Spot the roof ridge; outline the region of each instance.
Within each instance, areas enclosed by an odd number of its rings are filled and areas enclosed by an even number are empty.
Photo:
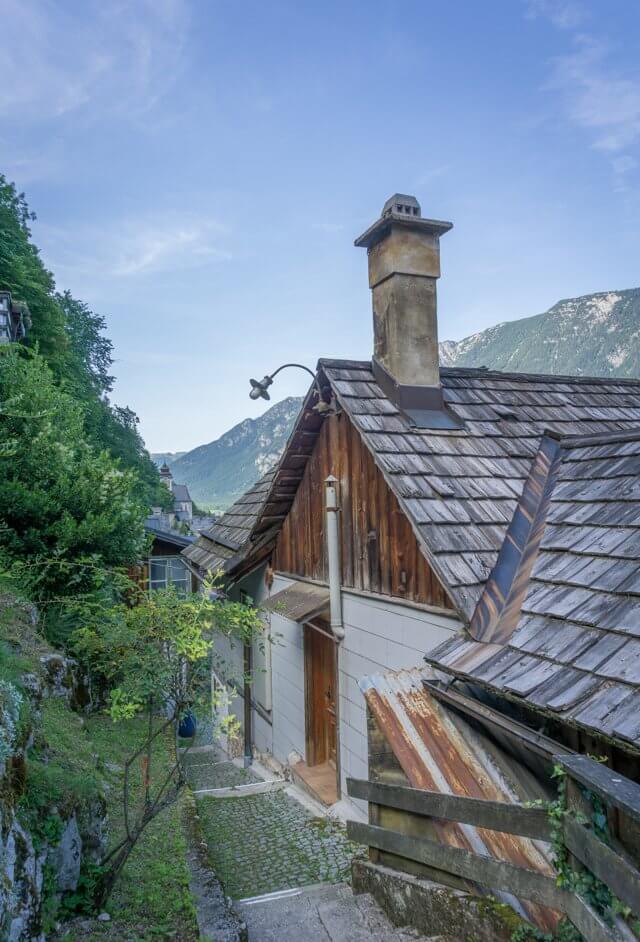
[[[533,460],[529,474],[504,538],[497,560],[475,608],[469,626],[469,634],[477,641],[506,644],[516,628],[544,531],[550,499],[554,490],[561,453],[561,446],[557,438],[545,435]]]
[[[559,438],[562,448],[571,448],[592,446],[600,444],[607,444],[619,442],[626,442],[640,440],[640,425],[638,428],[624,431],[614,431],[610,433],[600,433],[592,435],[559,436],[551,429],[545,429],[544,434],[550,437]]]
[[[483,366],[475,367],[462,365],[458,366],[447,366],[440,364],[440,373],[446,376],[477,376],[503,378],[523,382],[575,383],[589,385],[628,385],[632,387],[640,385],[640,377],[599,376],[508,371],[488,368]],[[372,370],[372,360],[355,360],[323,357],[318,359],[317,366],[332,369],[351,369]]]

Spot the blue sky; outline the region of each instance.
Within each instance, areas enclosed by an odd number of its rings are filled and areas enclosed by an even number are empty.
[[[395,191],[417,194],[425,215],[453,220],[455,229],[443,239],[439,307],[440,339],[457,339],[500,321],[540,313],[561,297],[640,285],[640,4],[632,0],[425,0],[316,2],[183,0],[0,0],[3,63],[0,84],[0,169],[24,191],[38,215],[33,234],[58,282],[106,316],[117,353],[115,400],[137,410],[148,446],[154,450],[182,450],[213,439],[236,422],[265,408],[247,399],[248,380],[292,359],[313,366],[319,356],[369,357],[373,343],[365,254],[352,241],[377,217],[385,199]],[[293,370],[278,376],[274,399],[306,390],[305,375]]]

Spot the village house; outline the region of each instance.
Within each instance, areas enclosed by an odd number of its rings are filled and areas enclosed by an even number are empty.
[[[562,752],[601,750],[618,770],[638,779],[638,660],[640,520],[639,461],[640,381],[505,373],[478,368],[439,368],[436,287],[440,272],[440,240],[452,223],[423,218],[416,198],[395,194],[356,245],[367,249],[374,327],[374,355],[361,362],[322,358],[280,463],[182,554],[200,575],[222,569],[229,593],[264,608],[273,644],[253,651],[254,688],[237,687],[233,709],[246,721],[245,746],[283,766],[327,805],[348,798],[348,779],[367,780],[385,755],[389,774],[418,787],[486,797],[539,797],[548,793],[549,757]],[[497,855],[522,854],[541,871],[549,865],[534,842],[503,843]],[[354,817],[365,817],[367,791],[351,787]],[[477,841],[466,826],[438,835],[445,842]],[[248,652],[228,652],[240,675]]]
[[[187,562],[182,555],[182,551],[194,541],[202,529],[211,525],[214,518],[210,516],[193,515],[193,503],[187,486],[174,481],[170,468],[165,462],[160,469],[160,478],[172,496],[171,506],[165,510],[155,506],[145,522],[145,530],[152,540],[149,555],[144,564],[143,579],[150,589],[161,589],[173,584],[179,592],[191,592],[198,588],[198,580]]]

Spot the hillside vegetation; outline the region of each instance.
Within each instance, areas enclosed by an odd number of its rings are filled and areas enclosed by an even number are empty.
[[[640,288],[587,295],[560,301],[543,314],[499,324],[457,342],[447,341],[440,344],[441,364],[446,365],[482,367],[507,371],[577,375],[640,377]]]
[[[169,461],[175,480],[188,485],[191,495],[198,505],[216,512],[227,508],[279,459],[301,405],[303,399],[290,397],[273,406],[258,418],[244,420],[213,442],[200,446],[174,460]],[[158,461],[168,459],[168,454],[153,456]]]

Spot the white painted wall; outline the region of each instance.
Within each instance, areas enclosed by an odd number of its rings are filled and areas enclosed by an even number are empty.
[[[458,618],[407,606],[393,601],[361,596],[343,590],[343,622],[346,634],[339,651],[340,691],[340,729],[342,793],[346,796],[346,776],[368,778],[368,752],[365,701],[357,683],[365,676],[403,669],[424,666],[423,655],[445,640],[461,627]],[[367,804],[358,802],[365,809]]]
[[[342,796],[346,797],[346,776],[368,778],[368,751],[365,703],[357,682],[368,675],[422,666],[424,654],[458,631],[461,625],[457,616],[422,609],[381,597],[364,596],[343,589],[343,618],[345,637],[338,651],[341,776],[342,780]],[[259,752],[270,754],[284,765],[293,750],[305,758],[305,724],[303,634],[302,626],[271,612],[272,711],[270,723],[254,710],[254,745]],[[276,575],[269,591],[264,583],[263,570],[252,575],[250,586],[243,583],[235,587],[234,595],[243,587],[258,604],[292,584],[294,580]],[[237,697],[232,709],[242,722],[242,697]],[[364,809],[367,804],[356,802]]]
[[[343,590],[343,617],[345,636],[338,653],[341,772],[343,797],[346,797],[346,776],[368,778],[366,714],[364,699],[358,685],[359,680],[371,674],[421,666],[424,654],[439,644],[461,627],[457,616],[430,612],[379,597],[366,597]],[[304,683],[303,639],[302,626],[272,612],[271,627],[275,643],[272,648],[273,734],[271,751],[277,760],[284,763],[292,749],[305,756]],[[293,584],[293,580],[277,575],[269,594],[274,594]],[[265,600],[267,593],[265,588],[256,602]]]

